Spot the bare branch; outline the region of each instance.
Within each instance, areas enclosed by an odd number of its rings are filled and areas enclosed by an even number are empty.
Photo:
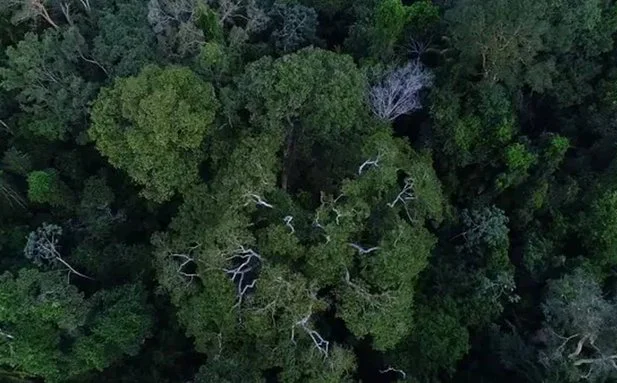
[[[1,329],[0,330],[0,336],[2,336],[8,339],[13,340],[14,338],[14,336],[9,334],[5,332]]]
[[[196,245],[189,247],[188,251],[184,253],[173,253],[169,252],[168,255],[171,259],[172,258],[179,260],[179,264],[177,269],[177,273],[182,276],[188,279],[188,285],[192,282],[194,278],[200,276],[196,273],[189,273],[185,271],[185,267],[189,266],[191,264],[196,264],[196,260],[192,254],[195,249],[199,248],[202,245],[198,243]]]
[[[394,368],[390,366],[386,369],[378,371],[382,374],[385,374],[391,372],[395,372],[401,375],[403,379],[406,379],[406,373],[402,370]]]
[[[421,108],[419,93],[421,89],[430,86],[432,82],[432,76],[418,61],[414,61],[401,68],[392,71],[386,75],[384,80],[371,88],[368,97],[370,106],[373,113],[381,120],[392,121],[402,115],[408,114],[416,110]]]
[[[60,6],[62,12],[69,25],[73,26],[73,22],[70,16],[70,3],[61,3]]]
[[[92,11],[91,10],[91,6],[89,2],[89,0],[79,0],[80,2],[86,10],[88,12]]]
[[[349,247],[350,246],[357,250],[360,255],[368,254],[372,252],[376,251],[380,249],[380,247],[373,247],[366,249],[359,245],[355,243],[349,243]]]
[[[254,203],[259,206],[263,206],[267,208],[273,208],[274,206],[268,203],[259,196],[260,195],[250,193],[245,196],[251,200],[245,204],[245,206],[249,205],[251,202]]]
[[[232,282],[236,283],[237,289],[238,300],[234,307],[240,306],[245,296],[250,289],[254,288],[258,278],[249,275],[262,261],[262,257],[252,249],[248,249],[243,246],[239,246],[230,257],[226,258],[227,261],[238,264],[234,267],[221,269],[227,274],[230,275]],[[247,281],[253,277],[252,281]]]
[[[309,309],[309,314],[297,322],[292,327],[292,331],[291,340],[295,345],[295,327],[298,326],[302,328],[306,333],[310,337],[318,351],[323,354],[326,359],[328,357],[329,347],[329,342],[324,339],[318,332],[308,327],[308,323],[312,314]]]
[[[379,167],[379,163],[381,156],[381,154],[378,154],[375,160],[370,159],[366,160],[358,169],[358,175],[362,175],[363,172],[365,168],[371,166],[375,167]]]
[[[416,198],[413,192],[414,182],[412,178],[407,178],[403,187],[401,191],[397,196],[392,202],[386,205],[393,209],[395,205],[399,202],[405,205],[410,201]]]
[[[6,132],[7,132],[12,135],[14,135],[14,133],[12,129],[2,120],[0,118],[0,124]]]
[[[295,229],[291,222],[293,221],[293,216],[288,215],[283,218],[283,220],[286,225],[290,230],[290,234],[291,234],[295,233]]]
[[[42,265],[47,262],[52,264],[58,262],[62,263],[69,271],[69,277],[72,272],[73,273],[83,278],[92,280],[94,279],[76,270],[66,261],[62,257],[57,249],[58,247],[59,238],[62,233],[62,229],[58,226],[45,223],[35,231],[29,234],[24,252],[26,257],[33,260],[35,264]]]

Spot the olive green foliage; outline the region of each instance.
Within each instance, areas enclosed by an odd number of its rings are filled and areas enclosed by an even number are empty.
[[[617,5],[611,0],[521,0],[0,0],[0,381],[23,383],[387,382],[402,381],[420,383],[489,382],[552,383],[611,382],[617,379],[616,319],[617,221]],[[419,68],[432,85],[406,95],[410,79],[392,75],[375,97],[377,86],[393,68]],[[418,107],[387,122],[374,112],[414,103]]]
[[[66,138],[69,132],[79,128],[75,125],[84,120],[87,105],[94,91],[94,86],[82,78],[78,70],[83,52],[83,39],[76,39],[77,30],[69,29],[64,32],[48,30],[41,36],[28,32],[16,46],[7,48],[6,53],[8,58],[6,67],[0,69],[1,86],[6,90],[16,92],[16,99],[24,113],[19,125],[29,133],[52,140]]]
[[[143,298],[143,292],[138,286],[129,286],[96,295],[86,300],[76,288],[66,283],[64,276],[55,272],[42,273],[32,270],[23,269],[16,277],[7,272],[0,277],[0,297],[3,309],[0,314],[3,347],[0,356],[1,363],[15,369],[17,376],[42,377],[51,382],[59,382],[92,369],[101,370],[125,354],[135,353],[147,335],[152,322]],[[70,340],[70,348],[60,347],[61,343]]]
[[[617,262],[617,245],[613,234],[617,227],[617,222],[614,214],[617,208],[617,192],[608,189],[607,191],[598,196],[590,205],[590,209],[589,213],[581,223],[581,232],[584,233],[583,240],[590,252],[590,267],[597,268],[600,273],[605,272]]]
[[[202,81],[190,70],[183,68],[162,68],[151,66],[145,68],[138,76],[117,80],[112,87],[103,89],[94,105],[92,113],[92,126],[89,132],[97,147],[113,165],[126,171],[140,185],[144,186],[143,195],[155,201],[168,200],[176,191],[181,191],[197,181],[199,164],[204,158],[204,141],[213,129],[214,118],[219,105],[211,85]]]

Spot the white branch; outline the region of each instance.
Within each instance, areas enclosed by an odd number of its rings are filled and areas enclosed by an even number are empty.
[[[252,200],[248,202],[244,205],[246,206],[250,203],[252,202],[259,206],[263,206],[267,208],[273,208],[274,206],[268,203],[259,196],[260,195],[250,193],[245,196]]]
[[[13,340],[14,338],[15,337],[5,332],[1,329],[0,330],[0,335],[3,336],[8,339]]]
[[[310,311],[309,314],[297,322],[292,327],[292,331],[291,340],[295,345],[295,332],[294,330],[296,326],[300,326],[309,336],[313,342],[318,351],[322,353],[326,359],[328,357],[329,347],[329,342],[324,339],[317,331],[313,330],[308,327],[308,322],[311,316]]]
[[[256,265],[262,262],[262,259],[260,255],[251,249],[247,249],[243,246],[239,246],[239,248],[234,251],[232,256],[226,258],[227,261],[239,263],[236,267],[230,268],[223,268],[222,270],[229,275],[232,281],[237,284],[237,290],[238,300],[234,307],[241,305],[243,298],[250,289],[254,288],[258,278],[254,278],[251,282],[246,281],[245,279],[248,273],[255,269]]]
[[[188,283],[190,284],[194,278],[200,276],[196,273],[189,273],[185,271],[185,267],[192,263],[196,264],[195,258],[192,256],[192,252],[196,249],[202,245],[199,243],[191,247],[190,247],[186,253],[169,253],[169,257],[179,259],[180,263],[176,271],[180,275],[184,277],[188,278]]]
[[[79,0],[86,10],[86,11],[90,12],[91,11],[91,7],[89,1],[90,0]]]
[[[371,109],[376,116],[380,119],[388,121],[393,121],[399,116],[407,114],[421,108],[419,93],[421,89],[431,85],[432,80],[432,76],[418,61],[414,61],[401,68],[392,71],[388,73],[384,81],[372,87],[369,93],[369,101]]]
[[[360,255],[368,254],[372,252],[376,251],[380,249],[380,247],[373,247],[366,249],[359,245],[355,243],[349,243],[349,247],[350,246],[357,250]]]
[[[391,372],[395,372],[401,375],[403,379],[406,379],[406,373],[402,370],[394,368],[389,366],[387,369],[382,370],[378,371],[382,374],[383,374]]]
[[[290,235],[291,234],[295,233],[295,229],[291,222],[293,221],[293,216],[288,215],[283,218],[283,220],[286,225],[290,230],[291,231]]]
[[[397,196],[392,202],[386,205],[393,209],[395,205],[399,202],[405,205],[410,201],[416,198],[413,192],[414,182],[411,178],[407,178],[403,187],[401,191]]]
[[[374,160],[372,159],[370,159],[366,160],[363,164],[362,163],[358,169],[358,175],[362,175],[362,174],[365,169],[366,168],[371,166],[375,167],[379,167],[379,162],[381,157],[380,153]]]

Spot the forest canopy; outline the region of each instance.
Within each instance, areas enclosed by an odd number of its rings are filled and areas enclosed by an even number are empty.
[[[0,0],[0,381],[17,383],[402,382],[425,383],[492,382],[540,383],[617,382],[617,2],[605,0]]]

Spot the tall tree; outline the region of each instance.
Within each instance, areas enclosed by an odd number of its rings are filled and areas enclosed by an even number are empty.
[[[199,164],[204,160],[204,141],[212,131],[214,119],[219,105],[213,87],[188,69],[176,67],[162,68],[148,65],[138,76],[116,80],[113,86],[102,90],[93,107],[92,124],[89,133],[100,152],[107,157],[112,165],[126,171],[143,189],[143,195],[155,201],[167,201],[175,192],[184,190],[197,181]]]

